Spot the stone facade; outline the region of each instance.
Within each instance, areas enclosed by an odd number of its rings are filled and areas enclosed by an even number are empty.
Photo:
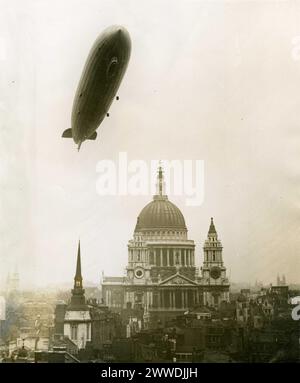
[[[141,212],[138,218],[133,237],[128,244],[128,262],[125,277],[102,277],[102,296],[107,306],[117,312],[129,307],[136,308],[140,307],[144,312],[144,323],[145,327],[160,323],[176,317],[192,307],[202,304],[217,307],[223,301],[229,301],[229,282],[227,278],[222,256],[222,245],[218,238],[212,218],[207,239],[204,245],[204,258],[203,267],[199,270],[195,265],[195,245],[193,240],[188,239],[184,217],[180,211],[168,198],[164,193],[164,184],[161,167],[158,172],[157,193],[152,200]]]

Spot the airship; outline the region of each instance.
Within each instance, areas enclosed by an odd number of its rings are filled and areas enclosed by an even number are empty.
[[[63,132],[62,137],[67,138],[73,138],[74,142],[78,145],[78,152],[82,143],[86,140],[94,140],[98,137],[96,131],[106,116],[109,116],[109,109],[114,99],[120,99],[116,95],[128,65],[131,51],[131,40],[128,32],[123,26],[110,26],[101,33],[94,43],[87,58],[76,92],[73,104],[71,120],[71,128],[67,129]]]

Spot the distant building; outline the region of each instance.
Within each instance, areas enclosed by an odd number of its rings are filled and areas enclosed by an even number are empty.
[[[0,296],[0,327],[1,325],[1,321],[5,321],[6,319],[6,301],[4,296]],[[1,338],[1,334],[0,332],[0,336]]]
[[[17,294],[19,291],[19,286],[20,280],[18,271],[16,267],[13,273],[8,273],[6,283],[6,295],[9,296]]]
[[[161,166],[158,171],[157,184],[157,192],[152,201],[144,207],[138,217],[133,237],[128,244],[128,262],[125,277],[114,277],[102,276],[102,290],[103,298],[108,307],[119,312],[130,307],[143,310],[145,327],[164,323],[168,320],[182,314],[192,306],[203,305],[218,307],[224,301],[229,301],[229,282],[227,277],[222,255],[222,245],[219,239],[212,218],[210,225],[207,239],[204,245],[204,259],[203,266],[200,271],[195,265],[195,245],[193,240],[188,239],[186,226],[184,217],[180,210],[170,201],[165,193],[164,179]]]
[[[286,286],[286,279],[285,274],[284,276],[283,274],[281,279],[278,273],[277,278],[277,286]]]
[[[243,324],[244,325],[248,324],[248,323],[250,316],[250,303],[247,295],[244,295],[242,292],[238,297],[236,301],[236,319],[239,324]]]

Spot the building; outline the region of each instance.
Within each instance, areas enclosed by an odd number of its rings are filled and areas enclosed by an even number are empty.
[[[278,273],[277,278],[277,286],[286,286],[286,279],[285,275],[282,275],[282,280],[279,275]]]
[[[195,245],[193,240],[189,239],[184,217],[179,208],[170,201],[165,193],[165,186],[162,168],[159,167],[156,186],[157,190],[152,201],[143,208],[138,217],[133,236],[128,245],[128,262],[125,277],[102,277],[102,296],[109,308],[119,312],[129,307],[140,308],[143,312],[144,327],[156,325],[182,314],[192,306],[203,305],[217,307],[224,301],[229,301],[229,282],[227,278],[222,256],[222,246],[217,234],[213,220],[211,220],[207,238],[204,245],[204,258],[203,267],[199,270],[195,264]]]
[[[214,225],[213,219],[212,217],[207,238],[203,247],[204,253],[204,259],[203,266],[201,269],[201,274],[202,274],[198,283],[203,286],[203,301],[204,305],[218,307],[220,306],[221,302],[229,302],[229,282],[226,276],[226,269],[223,262],[222,251],[223,248],[221,242],[218,238],[218,235]]]
[[[77,345],[78,349],[85,349],[86,343],[91,341],[91,318],[90,311],[85,299],[85,292],[83,288],[81,270],[81,263],[80,242],[79,240],[78,249],[77,260],[76,273],[74,279],[74,288],[72,289],[72,293],[71,300],[69,304],[66,308],[64,319],[64,335],[68,337]]]
[[[19,282],[20,284],[19,274],[16,266],[15,269],[13,273],[12,274],[8,273],[6,284],[6,291],[7,295],[12,294],[17,294],[15,293],[19,292]]]
[[[120,316],[116,313],[110,311],[106,305],[98,302],[96,298],[86,299],[82,281],[81,266],[81,252],[80,241],[78,247],[76,273],[74,279],[74,287],[71,292],[71,298],[68,304],[63,301],[58,301],[55,308],[54,335],[52,341],[51,353],[59,350],[71,355],[78,355],[79,359],[90,359],[102,357],[110,353],[112,339],[121,335],[121,323]]]

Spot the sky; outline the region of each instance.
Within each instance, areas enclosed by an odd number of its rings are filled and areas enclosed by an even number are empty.
[[[84,281],[99,282],[102,271],[107,275],[123,275],[127,262],[127,243],[132,237],[138,214],[151,199],[151,195],[100,196],[97,192],[97,164],[103,160],[118,161],[120,151],[128,154],[128,160],[204,160],[204,198],[201,206],[186,206],[185,196],[168,196],[182,211],[185,218],[189,237],[196,242],[196,262],[199,266],[203,260],[202,248],[212,216],[223,246],[223,257],[230,279],[235,282],[275,282],[278,273],[285,274],[289,283],[300,283],[299,173],[300,77],[300,1],[168,1],[114,0],[16,1],[0,0],[0,280],[4,282],[8,272],[18,270],[23,286],[44,286],[72,281],[75,270],[77,246],[80,237]],[[71,127],[71,113],[73,100],[86,58],[93,43],[102,30],[113,23],[123,25],[131,35],[132,49],[129,65],[118,93],[120,99],[112,104],[109,117],[100,125],[97,141],[84,142],[78,154],[74,141],[61,138],[62,131]]]

